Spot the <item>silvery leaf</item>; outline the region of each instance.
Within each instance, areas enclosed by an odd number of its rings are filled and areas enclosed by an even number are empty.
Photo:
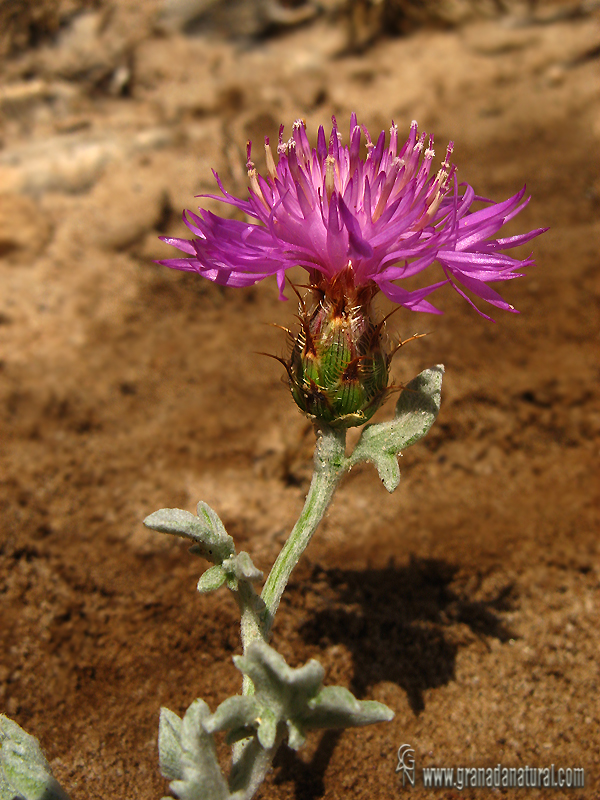
[[[197,585],[197,591],[201,593],[205,593],[216,590],[221,587],[227,578],[227,571],[220,565],[214,565],[204,572],[200,578]]]
[[[70,800],[54,776],[36,738],[24,731],[17,723],[0,713],[0,800]]]
[[[159,765],[161,774],[170,780],[182,779],[183,775],[181,760],[182,753],[181,744],[181,736],[182,720],[172,711],[164,707],[160,711],[158,746],[159,750]]]
[[[323,688],[315,698],[308,703],[309,711],[303,720],[304,728],[333,728],[359,726],[385,721],[389,721],[394,717],[394,713],[385,705],[375,701],[358,701],[348,689],[338,686],[332,686]]]
[[[226,782],[222,774],[217,758],[213,736],[205,730],[203,722],[210,716],[209,707],[199,698],[188,708],[178,732],[173,712],[168,712],[159,742],[161,763],[167,769],[162,773],[166,778],[171,778],[170,789],[181,800],[229,800],[230,796]]]
[[[332,728],[360,726],[372,723],[391,720],[394,716],[392,711],[384,705],[374,701],[359,701],[344,687],[322,687],[324,669],[315,659],[298,668],[290,668],[281,655],[262,641],[255,641],[248,648],[245,655],[233,657],[236,666],[253,681],[255,691],[251,713],[248,705],[248,715],[242,719],[247,730],[250,725],[258,728],[258,740],[266,750],[275,742],[278,723],[285,723],[288,731],[288,744],[293,749],[299,749],[305,741],[305,730],[313,728]],[[231,727],[221,722],[220,729]]]
[[[233,571],[238,579],[244,579],[252,583],[260,582],[263,578],[263,573],[254,565],[250,556],[247,552],[241,551],[238,555],[231,558],[230,561],[234,562]]]
[[[161,509],[149,515],[144,521],[144,525],[152,529],[191,540],[195,543],[191,550],[216,564],[220,564],[226,559],[235,554],[235,548],[233,540],[227,533],[217,514],[205,503],[201,501],[197,507],[197,515],[181,509]]]
[[[239,591],[239,581],[254,582],[262,580],[264,574],[255,567],[248,553],[243,551],[237,555],[233,555],[225,559],[222,563],[209,568],[200,578],[196,589],[202,593],[213,591],[219,588],[226,582],[228,587],[231,591]]]
[[[385,487],[390,492],[394,491],[400,480],[400,472],[397,459],[402,450],[417,442],[426,435],[436,418],[440,408],[442,379],[444,371],[443,364],[423,371],[404,388],[397,403],[393,420],[366,426],[348,462],[349,467],[364,461],[368,461],[374,464]]]
[[[228,698],[219,705],[214,714],[205,721],[204,725],[206,732],[228,731],[228,741],[232,742],[248,736],[257,728],[260,720],[259,704],[254,696],[238,696]]]

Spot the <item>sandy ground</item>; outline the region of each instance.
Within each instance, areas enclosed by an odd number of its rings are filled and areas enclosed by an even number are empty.
[[[276,622],[273,643],[294,666],[316,656],[326,668],[326,682],[346,685],[360,697],[382,700],[397,712],[392,723],[312,737],[297,755],[283,747],[260,798],[309,798],[488,797],[490,790],[429,790],[419,782],[422,767],[584,767],[586,789],[507,791],[532,798],[600,798],[598,470],[598,329],[600,88],[598,80],[599,12],[595,4],[538,3],[532,14],[516,3],[503,16],[471,17],[447,28],[415,26],[410,34],[352,48],[343,13],[330,2],[324,15],[272,33],[261,17],[231,38],[222,19],[185,25],[176,15],[161,22],[158,3],[54,3],[51,36],[17,37],[2,62],[0,96],[0,389],[2,534],[0,541],[0,708],[40,739],[57,776],[74,800],[148,800],[167,791],[157,768],[156,733],[161,704],[181,714],[198,695],[214,707],[239,689],[237,610],[225,591],[203,598],[194,589],[202,565],[182,545],[143,528],[140,521],[156,508],[209,502],[260,568],[268,570],[301,508],[310,476],[313,429],[292,404],[278,364],[255,353],[285,351],[281,332],[264,323],[292,324],[296,303],[278,303],[274,280],[248,290],[226,290],[152,263],[172,253],[156,237],[183,234],[180,215],[198,193],[214,191],[213,167],[232,192],[245,192],[245,139],[276,138],[279,124],[303,116],[312,134],[335,113],[344,132],[353,109],[374,132],[417,119],[442,150],[452,137],[460,177],[486,196],[502,201],[526,183],[533,200],[511,229],[551,226],[533,245],[538,265],[502,291],[522,314],[495,313],[496,325],[481,319],[451,292],[441,299],[444,317],[401,313],[391,319],[390,335],[432,334],[402,349],[393,370],[401,383],[435,362],[446,364],[442,412],[428,438],[402,456],[402,485],[390,497],[367,465],[348,476],[289,587]],[[416,751],[417,787],[403,790],[395,752],[406,742]]]

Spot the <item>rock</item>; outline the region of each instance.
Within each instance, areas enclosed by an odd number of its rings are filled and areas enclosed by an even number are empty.
[[[148,232],[157,227],[168,203],[165,177],[134,161],[126,165],[122,163],[112,165],[103,175],[101,179],[81,204],[81,215],[71,219],[68,228],[60,232],[61,240],[65,238],[77,238],[100,249],[117,251],[122,250],[142,240]]]
[[[0,185],[13,191],[37,194],[47,191],[78,192],[84,191],[93,185],[107,165],[117,160],[129,158],[136,153],[153,150],[171,143],[175,137],[175,131],[160,127],[140,131],[130,136],[118,135],[108,131],[104,134],[76,133],[50,137],[0,151]]]
[[[5,113],[9,113],[14,110],[26,106],[37,103],[47,98],[51,93],[47,82],[40,79],[25,81],[21,81],[14,83],[10,83],[0,87],[0,109]]]
[[[284,6],[275,0],[165,0],[161,17],[161,25],[168,30],[179,30],[191,34],[216,32],[228,38],[251,38],[258,37],[272,30],[293,27],[303,23],[315,17],[319,11],[317,4],[309,1],[293,8]]]
[[[31,261],[42,253],[49,241],[52,231],[52,227],[48,219],[43,216],[41,210],[35,200],[29,197],[14,193],[2,193],[0,197],[0,258],[9,262],[20,263]]]

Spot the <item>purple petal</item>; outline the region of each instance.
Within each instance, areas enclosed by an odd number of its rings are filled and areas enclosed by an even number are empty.
[[[363,239],[359,224],[340,196],[339,201],[339,207],[344,224],[348,231],[350,244],[356,253],[366,258],[370,258],[373,254],[373,249],[369,243]]]

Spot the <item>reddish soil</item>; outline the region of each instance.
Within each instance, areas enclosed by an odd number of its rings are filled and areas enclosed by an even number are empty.
[[[401,350],[393,367],[400,383],[437,362],[446,366],[442,411],[428,438],[403,455],[401,487],[389,496],[371,467],[358,468],[345,480],[288,588],[275,625],[273,643],[293,666],[316,656],[326,668],[326,680],[387,704],[397,713],[391,724],[313,735],[298,755],[283,747],[259,797],[277,799],[485,797],[490,790],[426,790],[419,781],[422,767],[584,767],[585,790],[527,790],[527,797],[600,798],[598,463],[599,140],[598,9],[566,14],[577,4],[538,2],[532,18],[517,2],[503,18],[470,19],[446,29],[420,28],[401,38],[380,38],[360,52],[349,52],[341,14],[330,13],[265,38],[227,38],[221,29],[206,36],[157,25],[158,3],[70,4],[47,38],[20,39],[0,67],[0,255],[0,390],[2,535],[0,541],[0,708],[40,740],[56,775],[74,800],[148,800],[168,791],[157,767],[157,723],[161,704],[181,714],[197,696],[213,708],[241,686],[231,655],[239,651],[237,608],[224,589],[205,598],[194,591],[203,563],[187,554],[186,545],[142,528],[141,519],[161,506],[193,509],[199,498],[209,503],[260,569],[268,570],[298,514],[309,482],[313,431],[291,402],[279,365],[256,351],[284,352],[282,334],[264,323],[292,324],[296,303],[278,303],[274,280],[247,290],[227,290],[152,263],[169,252],[156,236],[183,234],[180,212],[199,192],[213,191],[212,166],[232,192],[244,192],[244,142],[276,136],[279,123],[305,116],[311,134],[335,113],[344,132],[352,109],[376,133],[394,121],[435,132],[439,156],[452,137],[460,176],[485,196],[503,200],[526,183],[533,200],[510,229],[551,226],[532,246],[539,265],[501,290],[522,314],[495,313],[496,324],[481,319],[453,292],[438,298],[444,317],[399,313],[390,322],[390,335],[432,334]],[[403,790],[395,753],[404,742],[416,750],[417,788]]]

